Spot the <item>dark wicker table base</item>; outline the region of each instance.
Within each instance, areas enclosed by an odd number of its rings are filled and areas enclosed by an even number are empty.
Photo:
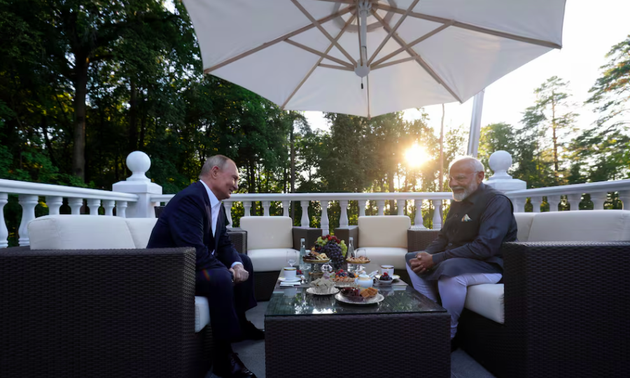
[[[374,377],[383,376],[400,378],[409,377],[450,377],[450,353],[449,330],[450,318],[447,312],[440,313],[411,313],[395,314],[323,315],[277,316],[265,318],[266,337],[265,341],[266,365],[266,376],[277,378],[310,378],[355,376],[360,377]]]

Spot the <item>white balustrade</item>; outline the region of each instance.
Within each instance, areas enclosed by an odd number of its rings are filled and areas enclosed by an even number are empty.
[[[397,215],[404,215],[405,200],[403,199],[399,199],[397,202]]]
[[[414,225],[411,227],[414,229],[425,229],[422,213],[422,206],[423,200],[421,199],[415,199],[414,202],[415,207],[416,211],[414,221]]]
[[[29,222],[35,218],[35,208],[38,203],[38,196],[34,195],[19,195],[19,203],[22,208],[22,217],[20,225],[18,230],[19,236],[18,242],[20,246],[26,246],[30,244],[28,235],[28,231],[27,226]]]
[[[532,198],[531,196],[531,201],[533,208],[533,212],[536,213],[540,213],[541,211],[542,200],[542,196],[533,196]]]
[[[252,202],[250,201],[245,201],[244,203],[243,201],[244,211],[244,216],[251,216],[251,212]]]
[[[330,233],[329,230],[328,206],[329,201],[323,200],[321,201],[320,201],[322,213],[321,211],[321,223],[322,235],[327,235]]]
[[[311,201],[306,200],[302,200],[301,202],[300,200],[302,210],[301,225],[301,227],[308,228],[310,224],[308,213],[308,209],[309,203]]]
[[[83,205],[83,199],[81,198],[68,198],[68,203],[71,209],[71,214],[76,215],[80,215],[80,210]]]
[[[128,205],[126,201],[117,201],[116,204],[116,212],[118,217],[126,218],[126,210]]]
[[[549,208],[551,212],[557,212],[558,210],[558,206],[561,200],[561,198],[559,195],[556,195],[552,196],[547,196],[547,203],[549,204]]]
[[[377,205],[378,213],[379,216],[383,216],[384,214],[385,200],[378,200],[376,201]]]
[[[229,223],[227,227],[229,228],[233,228],[232,222],[232,218],[231,211],[233,202],[231,201],[223,201],[223,206]]]
[[[358,200],[359,216],[366,216],[365,212],[367,201],[368,200]]]
[[[580,204],[582,198],[582,194],[580,193],[573,193],[567,195],[567,200],[569,203],[570,207],[570,211],[578,211],[579,209],[579,202]]]
[[[107,216],[113,216],[113,210],[115,206],[115,202],[117,201],[109,200],[104,200],[102,203],[102,205],[104,209],[104,215]]]
[[[591,196],[591,200],[593,203],[593,209],[596,210],[603,210],[604,208],[604,204],[607,199],[608,195],[606,192],[601,192],[597,193],[591,193],[590,196]]]
[[[4,215],[4,208],[8,201],[8,193],[0,193],[0,248],[8,247],[8,239],[9,233],[5,222]]]
[[[292,203],[288,200],[283,200],[282,202],[283,212],[283,216],[288,217],[289,215],[289,211],[290,203]]]
[[[263,215],[266,216],[270,216],[270,206],[271,202],[269,201],[262,201],[263,211]]]
[[[622,202],[624,211],[625,210],[630,210],[630,190],[620,190],[619,193],[619,198]]]
[[[63,203],[63,198],[59,196],[47,196],[46,199],[46,205],[48,206],[49,210],[49,215],[56,215],[60,214],[60,208]]]
[[[432,229],[438,230],[441,229],[442,223],[442,214],[441,216],[442,200],[440,199],[434,199],[433,202],[434,208],[433,221],[433,225]]]
[[[94,216],[98,216],[98,211],[101,205],[101,200],[99,199],[88,199],[87,201],[87,205],[90,211],[90,215]]]
[[[339,201],[340,207],[340,227],[348,227],[349,223],[347,212],[349,201],[347,200],[341,200]]]

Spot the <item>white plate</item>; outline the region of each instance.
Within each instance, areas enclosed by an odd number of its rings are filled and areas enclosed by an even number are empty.
[[[280,281],[293,282],[297,282],[301,280],[301,278],[299,277],[295,277],[297,278],[287,280],[285,277],[279,277],[278,280]]]
[[[344,303],[361,305],[374,304],[381,302],[384,298],[384,296],[380,293],[373,297],[366,300],[361,301],[357,302],[349,300],[340,293],[339,293],[335,295],[335,299],[339,301]]]
[[[321,292],[317,292],[316,293],[315,288],[309,288],[305,291],[307,291],[307,293],[315,295],[331,295],[339,293],[340,290],[334,287],[332,287],[330,292],[323,293]]]
[[[400,277],[400,276],[395,274],[392,276],[393,280],[394,281],[395,281],[401,278]],[[376,280],[380,280],[380,276],[382,275],[378,274],[375,277],[378,279]]]

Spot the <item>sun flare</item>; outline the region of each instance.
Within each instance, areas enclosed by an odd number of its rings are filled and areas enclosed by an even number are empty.
[[[422,165],[427,161],[430,160],[430,156],[427,153],[424,148],[415,144],[406,151],[405,155],[407,162],[410,167],[418,167]]]

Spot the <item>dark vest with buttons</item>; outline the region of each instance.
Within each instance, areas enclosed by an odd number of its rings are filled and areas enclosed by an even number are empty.
[[[459,202],[453,201],[442,230],[449,242],[445,249],[448,250],[456,248],[468,243],[472,243],[479,233],[481,215],[486,208],[488,201],[496,196],[505,196],[504,194],[482,183],[476,191],[463,201]],[[497,262],[493,257],[487,260],[487,262]],[[462,221],[467,215],[470,221]],[[500,254],[494,257],[501,258]]]

